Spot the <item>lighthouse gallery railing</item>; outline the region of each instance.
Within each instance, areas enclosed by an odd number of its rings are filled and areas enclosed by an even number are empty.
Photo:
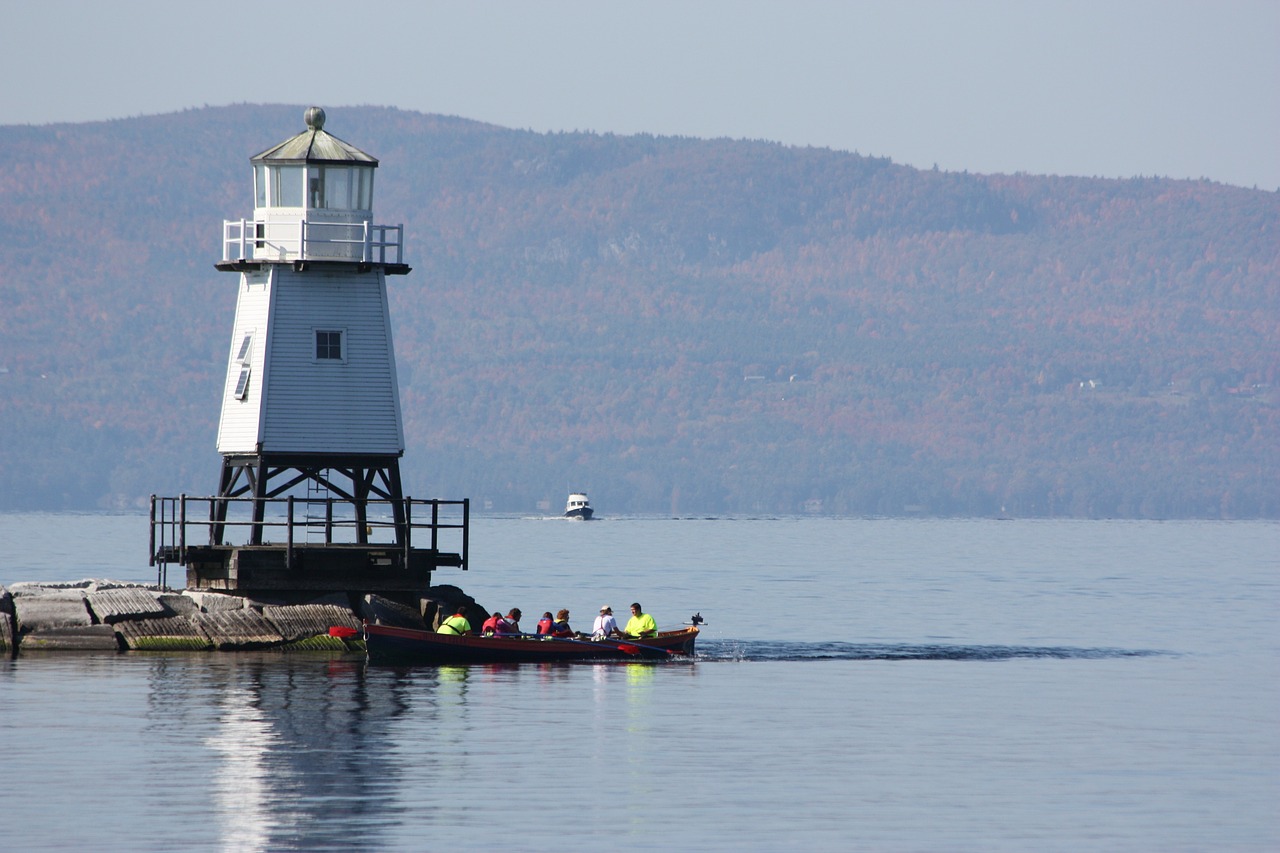
[[[384,264],[403,264],[403,225],[385,225],[359,222],[310,221],[303,219],[290,222],[242,219],[224,221],[222,257],[224,261],[260,260],[277,261],[337,260]]]

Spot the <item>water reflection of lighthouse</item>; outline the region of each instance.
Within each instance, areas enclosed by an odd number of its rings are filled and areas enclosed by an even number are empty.
[[[412,711],[414,690],[420,694],[424,686],[387,671],[369,677],[363,662],[346,660],[317,661],[315,657],[244,653],[211,659],[157,659],[151,676],[153,704],[165,707],[158,717],[170,721],[173,707],[183,707],[191,728],[206,732],[200,743],[209,753],[213,763],[200,765],[219,832],[217,845],[225,850],[346,849],[357,831],[360,845],[369,849],[394,848],[403,765],[395,730],[399,718]],[[192,697],[207,697],[208,703],[192,702]],[[429,703],[415,714],[432,711]]]

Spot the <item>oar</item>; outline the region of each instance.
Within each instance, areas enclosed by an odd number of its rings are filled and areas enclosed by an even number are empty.
[[[642,649],[654,654],[651,656],[662,657],[666,657],[672,654],[670,650],[663,648],[631,642],[630,640],[613,641],[619,649],[629,654],[639,654]]]
[[[346,639],[355,636],[360,632],[356,629],[344,626],[336,625],[330,627],[328,632],[329,636]]]
[[[643,650],[658,653],[664,657],[670,653],[666,650],[656,647],[610,641],[587,641],[574,638],[560,637],[552,637],[552,641],[586,645],[598,648],[614,648],[628,655],[635,656],[641,655]]]

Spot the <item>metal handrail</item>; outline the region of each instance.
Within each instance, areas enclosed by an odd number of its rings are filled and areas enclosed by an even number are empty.
[[[345,541],[335,543],[335,531],[353,531],[358,541],[360,521],[353,516],[334,518],[333,506],[351,506],[350,502],[329,497],[323,499],[326,509],[324,520],[318,522],[304,513],[300,520],[294,512],[295,496],[260,499],[265,506],[283,509],[283,517],[278,513],[260,520],[233,517],[224,510],[219,520],[218,506],[243,506],[251,508],[255,500],[251,497],[190,496],[184,494],[176,497],[150,497],[149,565],[158,567],[157,584],[166,586],[168,563],[176,556],[178,563],[185,564],[189,542],[211,541],[214,527],[245,530],[247,539],[269,542],[265,534],[269,531],[283,532],[290,564],[295,546],[297,528],[312,529],[318,525],[325,530],[324,544],[383,544],[366,542],[368,533],[375,529],[396,531],[399,523],[395,519],[394,500],[368,500],[366,508],[385,508],[391,517],[365,517],[366,541],[362,543]],[[462,571],[468,568],[469,532],[469,499],[449,500],[404,498],[401,503],[403,515],[403,543],[385,543],[389,549],[402,545],[406,560],[412,548],[413,531],[430,531],[430,550],[439,552],[441,531],[460,531],[461,545],[459,552]],[[414,522],[413,507],[431,507],[430,522]],[[461,520],[441,520],[441,508],[460,508]],[[208,512],[201,514],[187,511],[191,504],[207,504]],[[253,536],[255,527],[264,535]],[[302,497],[301,502],[316,503]]]
[[[222,261],[242,261],[254,259],[254,245],[259,243],[285,253],[288,260],[337,260],[316,250],[325,245],[362,245],[359,262],[401,264],[403,260],[404,225],[373,224],[367,221],[351,222],[310,221],[304,218],[296,221],[298,232],[296,241],[282,242],[259,237],[256,232],[260,224],[266,232],[267,225],[285,226],[289,222],[248,219],[223,221]],[[363,234],[359,239],[341,238],[312,238],[310,229],[316,226],[362,228]]]

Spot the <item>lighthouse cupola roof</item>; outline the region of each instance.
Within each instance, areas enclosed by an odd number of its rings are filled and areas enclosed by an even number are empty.
[[[376,167],[378,163],[377,159],[324,130],[325,112],[321,107],[311,106],[303,115],[308,129],[252,157],[251,162],[255,164],[303,164],[362,165]]]

